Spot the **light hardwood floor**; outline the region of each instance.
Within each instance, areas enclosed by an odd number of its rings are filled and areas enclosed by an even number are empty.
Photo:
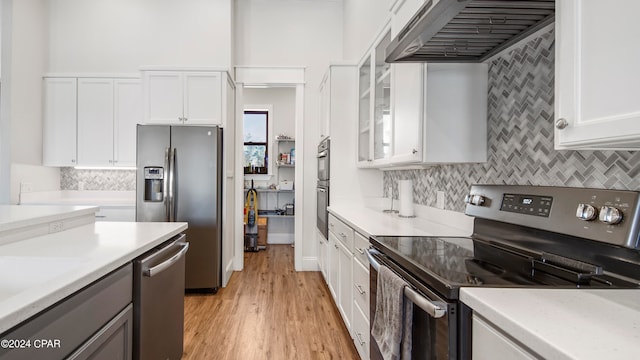
[[[293,265],[294,249],[288,245],[270,245],[266,251],[245,253],[245,270],[234,273],[227,287],[220,289],[216,295],[187,295],[185,299],[185,318],[184,359],[274,359],[360,359],[320,272],[295,272]]]

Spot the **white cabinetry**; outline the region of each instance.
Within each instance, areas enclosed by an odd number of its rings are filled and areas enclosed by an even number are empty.
[[[513,340],[506,335],[500,330],[474,313],[472,320],[472,358],[476,360],[527,360],[538,359],[539,357],[533,355],[526,350]]]
[[[78,157],[77,166],[135,166],[136,124],[141,121],[141,110],[140,106],[141,92],[140,80],[134,79],[87,78],[79,78],[78,83],[78,101],[77,105],[78,117]]]
[[[222,110],[223,106],[223,92],[228,88],[223,85],[222,78],[227,76],[226,72],[216,71],[143,71],[145,123],[168,124],[209,125],[224,125]]]
[[[44,94],[43,141],[43,162],[45,166],[76,166],[77,156],[76,150],[77,136],[76,128],[77,114],[76,100],[77,98],[77,78],[44,78]]]
[[[385,26],[384,30],[359,64],[359,87],[358,92],[359,96],[358,157],[358,163],[360,167],[374,167],[385,163],[391,155],[392,128],[391,107],[391,66],[384,61],[384,52],[391,40],[390,26]]]
[[[355,255],[352,263],[353,273],[353,317],[352,332],[355,345],[362,359],[369,359],[370,341],[370,324],[369,320],[370,308],[369,264],[365,253],[369,246],[368,239],[354,231],[354,241]]]
[[[334,300],[352,337],[361,359],[369,359],[369,343],[370,339],[369,330],[369,264],[365,253],[369,243],[367,239],[331,214],[329,214],[329,240],[328,244],[329,260],[329,288],[335,288]]]
[[[426,0],[396,0],[392,2],[391,11],[392,15],[391,20],[391,25],[394,32],[393,36],[405,27],[412,18],[423,4],[424,4]]]
[[[93,166],[102,167],[125,166],[135,166],[136,147],[136,124],[141,122],[141,85],[139,79],[129,78],[61,76],[44,77],[44,98],[43,163],[47,166]]]
[[[316,236],[319,242],[318,247],[318,265],[321,272],[326,283],[328,280],[328,240],[324,238],[324,236],[318,229],[316,232]]]
[[[385,27],[382,34],[360,64],[359,105],[358,166],[383,168],[392,166],[449,163],[485,162],[487,153],[486,136],[486,123],[488,80],[488,66],[484,64],[406,64],[402,63],[388,64],[384,62],[384,52],[391,38],[397,34],[405,20],[397,20],[395,16],[407,17],[403,11],[404,7],[395,9],[390,26]],[[402,6],[411,5],[417,9],[420,5],[414,0],[399,2]]]
[[[640,25],[635,16],[640,10],[640,2],[632,0],[619,0],[612,6],[610,2],[588,1],[560,1],[556,3],[555,120],[555,144],[557,149],[640,149],[640,103],[637,95],[640,91],[640,48],[631,45],[640,37]]]

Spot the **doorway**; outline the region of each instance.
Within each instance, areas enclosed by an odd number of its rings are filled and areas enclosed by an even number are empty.
[[[298,271],[302,271],[302,228],[303,222],[302,211],[295,211],[303,208],[304,201],[303,182],[303,172],[301,166],[296,166],[296,159],[301,159],[303,154],[302,140],[303,136],[304,92],[304,68],[300,67],[285,68],[255,67],[236,67],[236,159],[236,189],[245,189],[251,186],[247,181],[252,180],[264,204],[258,206],[263,210],[269,210],[274,212],[264,216],[268,222],[267,244],[291,244],[294,248],[294,268]],[[244,115],[245,111],[266,111],[271,114],[267,123],[267,158],[264,163],[260,161],[260,155],[252,161],[245,158],[245,144]],[[236,243],[234,251],[234,270],[238,271],[244,269],[244,215],[239,211],[236,215]],[[244,209],[246,190],[236,192],[237,209]],[[246,168],[250,174],[245,176]]]

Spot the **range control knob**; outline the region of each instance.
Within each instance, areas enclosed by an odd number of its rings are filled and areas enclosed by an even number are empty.
[[[580,219],[585,221],[589,221],[593,220],[597,218],[597,211],[595,207],[591,205],[587,204],[580,203],[577,208],[576,215],[576,217]]]
[[[611,225],[617,224],[621,222],[623,218],[623,213],[617,208],[609,206],[602,206],[600,209],[599,220],[604,223]]]
[[[472,195],[470,194],[465,196],[465,203],[472,205],[479,206],[483,205],[485,202],[485,197],[481,195]]]

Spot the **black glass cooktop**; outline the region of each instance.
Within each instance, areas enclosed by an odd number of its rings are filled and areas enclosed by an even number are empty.
[[[607,278],[587,271],[567,268],[543,262],[538,254],[470,238],[460,237],[393,237],[377,236],[371,239],[372,245],[414,277],[433,288],[441,294],[450,299],[457,298],[459,288],[466,286],[515,287],[527,286],[533,287],[608,287],[613,285]]]

